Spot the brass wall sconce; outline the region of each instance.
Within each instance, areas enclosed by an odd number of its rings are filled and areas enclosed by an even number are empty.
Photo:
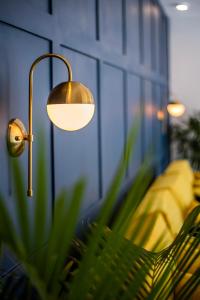
[[[32,126],[33,122],[32,118],[33,96],[33,75],[36,65],[43,59],[51,57],[61,60],[67,68],[68,72],[68,81],[60,83],[60,84],[53,88],[49,95],[47,103],[47,113],[51,121],[58,127],[63,130],[72,131],[78,130],[86,126],[91,120],[94,114],[95,106],[93,97],[91,91],[81,83],[72,81],[72,70],[69,62],[61,55],[48,53],[37,58],[33,63],[30,69],[29,76],[29,110],[28,114],[29,118],[28,125],[28,134],[23,123],[18,119],[11,119],[8,125],[7,136],[7,143],[9,154],[14,157],[16,157],[22,154],[25,148],[26,142],[28,143],[28,185],[27,196],[31,197],[33,196],[32,181],[32,154],[33,132]]]

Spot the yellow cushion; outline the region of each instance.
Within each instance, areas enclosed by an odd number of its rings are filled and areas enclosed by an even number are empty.
[[[198,196],[200,196],[200,186],[198,187],[194,187],[193,190],[194,194]]]
[[[136,213],[137,217],[147,212],[150,213],[159,212],[164,215],[163,216],[169,229],[170,229],[173,235],[177,235],[183,224],[183,218],[182,213],[180,209],[171,192],[167,189],[155,191],[152,191],[151,188],[144,198]]]
[[[192,184],[187,180],[185,178],[182,174],[183,173],[170,173],[168,174],[162,175],[157,178],[151,187],[151,190],[154,191],[162,190],[166,189],[171,192],[173,196],[183,213],[184,215],[193,200],[193,191]]]
[[[193,182],[194,178],[194,174],[189,162],[186,160],[178,160],[171,162],[167,168],[166,167],[165,173],[168,174],[173,173],[177,173],[177,172],[182,174],[190,183]]]
[[[200,172],[195,171],[194,174],[195,179],[200,179]]]
[[[147,215],[145,215],[138,217],[133,216],[132,220],[125,236],[127,239],[131,239],[132,240],[134,244],[141,246],[147,250],[151,251],[149,250],[159,251],[163,249],[171,244],[174,238],[172,234],[167,225],[162,213],[158,212],[154,212]],[[156,246],[158,242],[159,240],[159,244],[160,245]],[[136,232],[133,237],[133,233],[135,232],[136,230]],[[137,233],[139,230],[139,236]],[[142,224],[141,222],[142,219]]]
[[[194,178],[194,180],[193,185],[196,186],[200,186],[200,178]]]
[[[175,290],[175,296],[174,298],[175,300],[177,295],[178,297],[178,292],[182,292],[180,291],[182,290],[184,286],[191,277],[193,275],[189,273],[186,273],[178,285]],[[200,286],[198,285],[195,291],[192,296],[189,296],[191,297],[187,300],[199,300],[200,298]]]

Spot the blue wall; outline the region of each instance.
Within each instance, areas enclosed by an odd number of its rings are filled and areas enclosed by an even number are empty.
[[[27,126],[28,100],[28,74],[30,66],[36,57],[47,52],[53,52],[62,54],[68,58],[72,66],[74,80],[80,81],[87,85],[93,92],[96,103],[96,111],[95,116],[90,125],[80,131],[71,133],[62,131],[52,126],[46,114],[46,99],[51,88],[61,81],[66,80],[66,69],[58,60],[41,62],[35,73],[34,90],[34,162],[36,162],[36,151],[40,127],[45,131],[46,145],[46,156],[49,185],[49,210],[51,214],[54,198],[62,188],[72,185],[81,174],[88,178],[88,186],[83,209],[83,213],[97,206],[101,201],[115,172],[127,135],[128,130],[136,115],[141,117],[142,123],[135,154],[131,161],[125,181],[130,181],[136,173],[150,144],[154,144],[155,155],[153,163],[157,174],[164,168],[168,160],[167,125],[166,105],[168,97],[168,21],[161,8],[156,0],[19,0],[0,0],[0,159],[1,172],[0,187],[8,202],[12,200],[13,192],[12,181],[5,139],[7,123],[12,117],[20,117]],[[24,167],[25,175],[27,171],[27,151],[20,159]],[[163,110],[165,118],[163,122],[157,121],[157,110]]]

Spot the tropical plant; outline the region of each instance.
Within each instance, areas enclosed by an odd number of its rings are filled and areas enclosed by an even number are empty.
[[[20,166],[16,160],[13,168],[15,177],[16,201],[14,202],[16,214],[15,218],[20,228],[15,227],[12,216],[6,206],[5,198],[0,199],[0,239],[12,252],[18,260],[24,270],[2,280],[0,299],[26,299],[55,300],[60,299],[79,300],[146,299],[169,299],[192,265],[199,257],[199,251],[196,251],[200,241],[199,223],[196,221],[200,210],[199,206],[190,214],[177,237],[172,245],[159,253],[147,251],[141,247],[134,245],[134,241],[140,233],[145,216],[141,220],[130,241],[123,237],[152,177],[145,161],[137,177],[126,196],[123,205],[112,223],[111,229],[107,225],[111,217],[126,169],[132,146],[136,137],[136,129],[131,132],[123,157],[94,224],[91,225],[82,242],[76,238],[76,228],[83,196],[85,183],[81,178],[71,191],[63,191],[56,200],[52,223],[47,223],[47,201],[45,184],[41,187],[41,182],[45,182],[43,151],[40,151],[37,176],[38,180],[35,202],[34,219],[34,226],[31,226]],[[200,281],[199,269],[197,270],[176,294],[176,299],[190,299]]]
[[[196,112],[190,116],[186,119],[182,120],[179,124],[176,124],[172,126],[172,136],[174,141],[177,146],[177,151],[180,156],[181,157],[189,160],[195,170],[200,170],[200,112]]]

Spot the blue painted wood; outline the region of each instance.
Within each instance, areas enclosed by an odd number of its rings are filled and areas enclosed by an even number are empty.
[[[34,9],[40,10],[48,13],[51,13],[51,1],[47,0],[27,0],[27,3]]]
[[[108,52],[115,53],[115,52],[120,54],[123,53],[123,21],[122,0],[102,0],[98,3],[100,3],[100,40],[104,45],[105,48]]]
[[[160,9],[156,1],[153,1],[152,4],[152,28],[154,33],[153,44],[152,54],[153,56],[152,61],[153,59],[153,64],[152,66],[155,71],[159,73],[160,54],[160,49],[161,45],[160,38],[160,29],[161,31],[160,24],[160,16],[161,14]]]
[[[97,33],[96,15],[96,1],[92,0],[75,0],[77,1],[71,0],[60,0],[55,2],[54,8],[56,15],[58,19],[58,25],[64,37],[67,38],[70,36],[74,36],[74,38],[83,40],[83,38],[87,39],[95,40]]]
[[[163,112],[162,108],[161,97],[161,90],[160,86],[155,84],[153,88],[153,93],[155,101],[154,108],[155,106],[154,123],[154,132],[153,136],[155,147],[154,149],[155,151],[156,172],[156,175],[159,175],[162,171],[163,150],[162,147],[162,136],[163,120],[159,119],[159,112]]]
[[[129,178],[133,178],[136,174],[139,169],[140,166],[142,161],[142,139],[143,141],[142,132],[142,123],[139,125],[136,123],[141,122],[142,117],[141,98],[141,80],[139,76],[129,74],[127,78],[127,119],[128,127],[129,131],[132,126],[137,126],[138,126],[138,132],[138,136],[136,142],[134,146],[132,158],[130,162],[129,168],[128,172]]]
[[[151,16],[152,18],[151,12],[152,14],[151,8],[151,4],[150,0],[141,0],[142,8],[142,28],[143,48],[143,55],[144,55],[142,63],[148,68],[151,68],[152,62],[152,44],[151,46],[152,40],[152,23]]]
[[[153,115],[154,111],[153,102],[153,95],[152,84],[150,81],[144,80],[143,83],[144,95],[143,93],[144,101],[144,121],[143,119],[144,125],[144,154],[145,156],[150,154],[152,151],[153,146],[154,148],[153,139]]]
[[[102,171],[103,193],[104,195],[114,175],[121,156],[123,152],[124,140],[124,117],[123,90],[123,73],[121,70],[108,65],[103,65],[102,70],[102,81],[101,104],[101,115],[102,121],[101,125],[102,139]]]
[[[127,53],[131,63],[138,64],[139,64],[141,59],[140,54],[140,38],[141,40],[140,31],[140,13],[139,0],[127,0],[126,3],[126,16],[127,36]]]

